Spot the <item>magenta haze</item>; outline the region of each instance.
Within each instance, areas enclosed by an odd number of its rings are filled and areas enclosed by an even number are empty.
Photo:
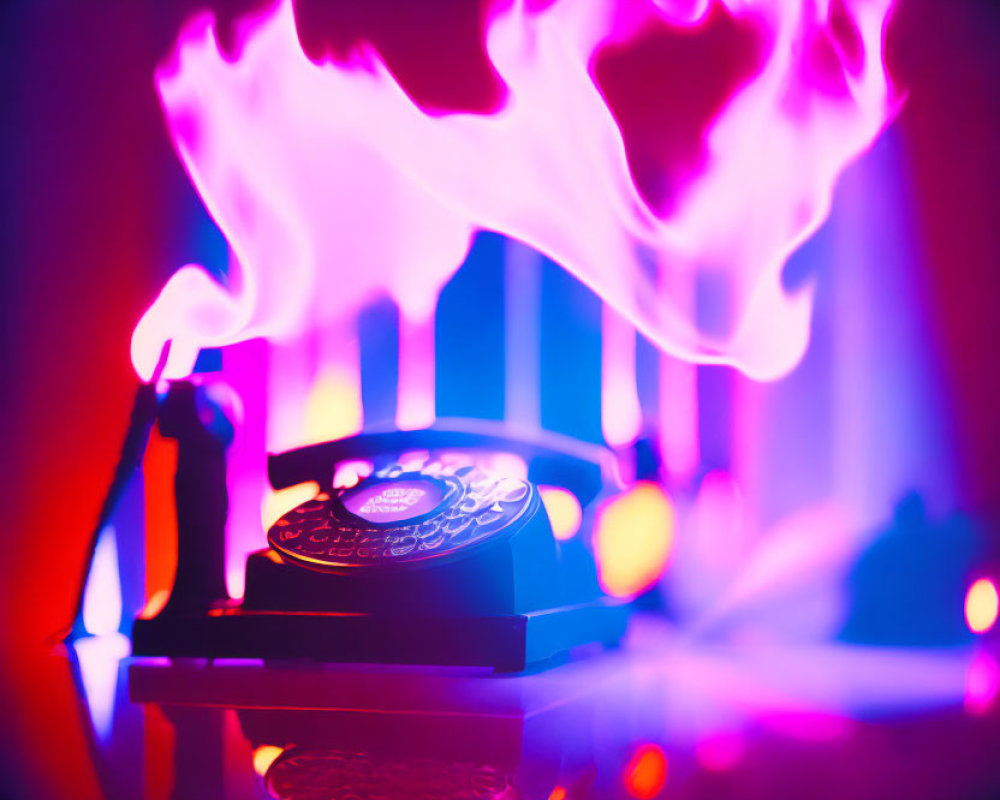
[[[200,265],[185,265],[174,274],[133,331],[132,359],[139,376],[149,378],[166,341],[172,341],[165,377],[187,376],[200,349],[263,337],[291,345],[306,333],[348,323],[371,299],[387,293],[398,302],[406,322],[429,318],[442,287],[462,262],[476,230],[494,230],[526,243],[565,267],[666,352],[697,363],[731,364],[757,379],[774,379],[790,372],[807,350],[814,286],[786,290],[780,277],[786,259],[827,218],[834,186],[846,165],[873,143],[895,107],[883,59],[882,34],[892,0],[846,0],[841,4],[856,42],[844,45],[832,4],[782,0],[721,0],[732,15],[750,17],[768,30],[769,52],[761,70],[733,94],[705,132],[706,166],[683,187],[676,207],[662,216],[645,203],[630,174],[622,133],[588,70],[594,54],[606,44],[630,40],[656,17],[685,28],[704,24],[708,3],[677,0],[620,4],[612,0],[563,0],[532,14],[520,4],[499,4],[486,28],[486,51],[508,90],[503,104],[492,114],[427,114],[410,100],[373,48],[361,48],[348,63],[310,62],[299,45],[292,3],[286,0],[246,25],[236,60],[220,53],[212,18],[201,14],[189,23],[156,79],[172,138],[193,182],[235,254],[228,284],[220,285]],[[687,290],[702,279],[726,299],[726,323],[713,333],[701,329]],[[817,73],[819,60],[836,74]]]

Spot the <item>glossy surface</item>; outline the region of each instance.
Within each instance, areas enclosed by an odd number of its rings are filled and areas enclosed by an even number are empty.
[[[98,792],[109,798],[469,798],[789,798],[994,797],[1000,789],[1000,767],[995,756],[1000,726],[995,686],[983,696],[975,696],[976,671],[996,669],[996,650],[981,640],[976,647],[940,650],[894,649],[832,643],[804,645],[704,642],[682,635],[655,615],[635,617],[626,646],[617,651],[587,654],[534,675],[498,676],[485,670],[330,666],[226,662],[119,660],[125,641],[116,636],[82,640],[67,654],[74,668]],[[52,751],[44,756],[54,769],[61,756]]]

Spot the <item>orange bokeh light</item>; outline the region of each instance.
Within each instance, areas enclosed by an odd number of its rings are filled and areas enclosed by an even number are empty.
[[[319,484],[313,481],[303,483],[277,490],[267,488],[262,501],[261,520],[264,531],[268,530],[279,518],[292,509],[304,502],[314,499],[319,492]]]
[[[263,745],[256,748],[253,752],[253,764],[254,770],[259,776],[264,776],[272,764],[283,752],[283,748],[272,745]]]
[[[368,477],[373,471],[373,466],[371,462],[362,460],[341,462],[337,467],[334,474],[333,483],[334,488],[343,489],[351,488],[356,485],[364,478]]]
[[[573,493],[563,488],[548,486],[540,486],[539,493],[542,501],[548,514],[552,528],[554,537],[558,540],[566,540],[572,538],[579,530],[582,520],[582,511],[579,501]]]
[[[309,391],[304,414],[304,443],[328,441],[354,435],[361,430],[363,422],[360,381],[356,365],[333,364],[326,366],[317,378]]]
[[[166,589],[159,589],[150,597],[145,606],[139,615],[140,619],[151,619],[157,615],[166,605],[170,596],[170,591]]]
[[[996,623],[1000,606],[1000,600],[996,586],[992,581],[986,578],[979,578],[968,589],[965,600],[965,616],[968,627],[973,633],[981,634],[990,630]]]
[[[594,541],[601,585],[608,594],[619,597],[632,596],[652,586],[663,572],[670,555],[674,539],[675,514],[670,499],[657,483],[641,482],[604,504],[599,508]]]
[[[626,766],[624,774],[624,782],[626,790],[630,796],[642,800],[650,800],[658,795],[665,785],[667,773],[667,760],[663,749],[651,743],[639,746]]]

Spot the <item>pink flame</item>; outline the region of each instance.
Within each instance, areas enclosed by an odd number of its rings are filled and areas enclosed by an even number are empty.
[[[508,91],[495,113],[428,116],[406,95],[376,52],[364,48],[348,64],[312,63],[299,45],[290,0],[248,25],[240,53],[234,61],[220,53],[212,18],[200,16],[186,26],[170,64],[158,74],[158,86],[174,143],[196,187],[231,245],[236,261],[226,287],[192,264],[174,274],[133,332],[132,358],[139,375],[148,379],[165,341],[172,340],[166,377],[186,376],[200,347],[225,345],[261,336],[284,342],[348,317],[381,292],[396,298],[407,320],[426,320],[441,287],[463,260],[475,230],[492,229],[525,242],[562,264],[664,351],[689,361],[732,365],[759,379],[777,378],[793,368],[807,347],[813,290],[785,291],[780,279],[785,258],[825,219],[836,179],[844,166],[872,143],[892,110],[880,39],[891,0],[716,0],[731,16],[759,21],[767,31],[768,51],[761,70],[732,97],[706,130],[706,165],[683,188],[671,210],[658,215],[642,198],[630,173],[622,132],[589,71],[600,46],[627,38],[657,16],[674,26],[698,26],[708,17],[709,0],[659,0],[655,3],[563,0],[532,13],[520,2],[493,15],[486,32],[486,52]],[[699,329],[691,302],[673,302],[667,286],[691,284],[699,274],[724,290],[727,321],[711,334]]]

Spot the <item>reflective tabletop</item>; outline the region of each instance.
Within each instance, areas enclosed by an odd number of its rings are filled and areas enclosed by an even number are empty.
[[[82,639],[48,656],[67,663],[79,703],[79,718],[96,778],[92,787],[79,783],[80,797],[92,790],[107,798],[526,798],[548,800],[595,798],[802,798],[988,798],[1000,796],[1000,719],[995,702],[1000,678],[995,642],[943,649],[890,648],[831,642],[793,645],[762,641],[710,642],[676,630],[661,617],[647,613],[633,617],[626,640],[619,649],[582,651],[560,664],[527,674],[506,675],[475,669],[128,658],[128,640],[118,635]],[[56,769],[61,755],[46,754]]]

